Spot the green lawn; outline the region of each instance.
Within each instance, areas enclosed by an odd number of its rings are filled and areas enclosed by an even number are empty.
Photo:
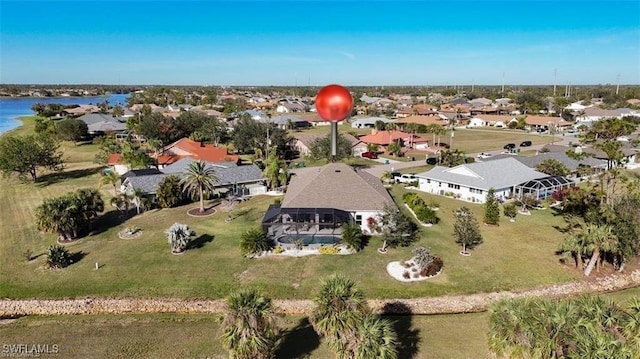
[[[220,298],[241,285],[258,287],[274,298],[309,298],[318,287],[318,278],[340,272],[357,281],[369,297],[411,297],[521,289],[579,278],[579,274],[572,268],[559,264],[555,252],[562,235],[551,226],[563,222],[549,210],[539,211],[530,216],[519,216],[514,224],[503,219],[499,227],[481,227],[486,241],[474,251],[471,257],[461,257],[451,235],[454,209],[462,205],[470,206],[480,217],[482,207],[438,196],[441,222],[434,227],[421,229],[420,240],[415,244],[428,247],[445,261],[445,272],[437,278],[426,282],[406,284],[395,281],[385,271],[388,261],[410,259],[412,247],[393,249],[386,255],[379,255],[375,249],[381,246],[381,240],[375,237],[361,253],[347,256],[315,256],[298,258],[288,257],[250,259],[242,258],[239,251],[239,237],[247,228],[257,227],[268,205],[274,201],[274,197],[260,196],[244,203],[233,211],[234,222],[224,223],[227,213],[218,213],[208,218],[195,218],[185,215],[195,204],[172,209],[153,210],[134,217],[121,224],[110,207],[99,225],[102,231],[67,246],[71,252],[80,254],[81,260],[64,270],[52,271],[43,268],[45,250],[55,242],[55,235],[39,233],[33,224],[33,210],[45,198],[86,186],[96,186],[100,175],[95,173],[84,177],[52,180],[50,184],[20,184],[1,179],[0,210],[3,214],[0,224],[0,253],[3,259],[0,263],[0,294],[8,298],[98,296],[152,296]],[[180,256],[172,256],[163,231],[175,222],[184,222],[196,231],[201,248],[192,249]],[[127,225],[134,225],[143,229],[143,234],[139,239],[121,240],[116,233]],[[30,249],[39,257],[27,262],[21,254]],[[394,186],[392,192],[398,199],[405,190],[400,186]],[[70,165],[80,167],[90,163],[78,162]],[[109,189],[106,185],[103,190],[107,202]],[[431,195],[420,193],[426,200]],[[97,261],[101,269],[94,270]]]
[[[151,314],[141,315],[105,315],[83,316],[27,317],[20,318],[15,321],[0,322],[0,336],[3,344],[58,344],[60,352],[58,356],[71,359],[93,357],[114,358],[227,358],[226,354],[219,341],[221,315]],[[467,314],[418,316],[390,316],[385,318],[392,321],[399,338],[399,358],[430,359],[491,358],[487,342],[489,312]],[[286,316],[281,318],[281,326],[287,330],[280,348],[276,353],[276,358],[329,358],[335,356],[318,337],[303,316]],[[640,287],[605,295],[621,303],[640,294]]]

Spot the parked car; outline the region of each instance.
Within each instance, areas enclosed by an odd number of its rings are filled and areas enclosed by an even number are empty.
[[[478,154],[477,157],[479,159],[486,159],[491,157],[492,155],[489,153],[483,153],[485,152]]]
[[[520,147],[527,147],[532,146],[532,141],[524,141],[520,143]]]
[[[372,159],[377,159],[378,157],[378,155],[374,152],[369,151],[367,152],[363,152],[360,157]]]
[[[517,146],[513,143],[510,143],[506,144],[503,148],[506,150],[512,150]]]
[[[438,159],[434,157],[430,157],[426,159],[426,164],[431,165],[436,165],[438,161]]]
[[[410,183],[416,181],[417,179],[415,176],[415,174],[402,174],[401,176],[397,178],[397,182],[400,183]]]

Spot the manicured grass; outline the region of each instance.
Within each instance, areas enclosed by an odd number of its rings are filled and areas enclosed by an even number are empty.
[[[275,198],[267,196],[256,197],[234,209],[232,223],[224,223],[228,215],[221,211],[210,217],[196,218],[187,216],[186,211],[197,204],[175,208],[149,211],[123,222],[109,203],[112,189],[108,186],[101,188],[107,209],[96,225],[100,231],[66,246],[81,259],[64,270],[52,271],[44,268],[45,254],[49,246],[55,243],[56,235],[38,232],[34,224],[34,210],[45,199],[84,187],[96,187],[99,182],[99,167],[92,162],[96,146],[64,144],[65,155],[68,159],[67,170],[61,174],[42,176],[39,183],[20,183],[8,178],[0,179],[0,278],[0,296],[9,298],[107,296],[153,296],[221,298],[239,286],[252,286],[260,288],[273,298],[310,298],[318,286],[319,278],[339,272],[359,282],[368,297],[401,298],[520,289],[582,278],[574,268],[560,264],[555,254],[563,235],[552,227],[564,222],[550,210],[537,211],[531,216],[518,216],[514,224],[502,217],[500,227],[481,226],[484,243],[474,250],[472,257],[462,257],[452,237],[453,211],[463,205],[470,207],[481,220],[482,206],[437,196],[433,197],[440,203],[440,223],[430,228],[421,228],[420,239],[411,247],[391,249],[385,256],[375,250],[383,244],[380,238],[374,237],[362,252],[347,256],[276,257],[253,259],[242,258],[239,249],[239,237],[246,229],[259,227],[267,207]],[[424,246],[443,259],[445,268],[443,274],[433,280],[408,284],[395,281],[385,271],[387,262],[411,258],[414,246]],[[199,246],[180,256],[172,256],[163,231],[175,222],[187,223],[197,234]],[[123,240],[118,238],[117,232],[130,224],[142,228],[143,234],[139,239]],[[391,191],[398,200],[406,190],[397,184]],[[37,257],[27,262],[22,254],[30,249]],[[353,159],[353,163],[368,164],[366,159]],[[418,192],[428,202],[432,195]],[[96,261],[101,267],[94,270]]]
[[[519,216],[514,224],[503,219],[500,227],[481,227],[486,242],[473,251],[472,257],[461,257],[451,235],[454,208],[467,204],[481,217],[481,206],[436,196],[441,205],[438,215],[442,221],[434,227],[421,229],[420,240],[412,247],[392,249],[384,256],[375,251],[382,244],[380,239],[374,237],[362,252],[347,256],[315,256],[299,258],[286,257],[251,259],[242,258],[239,251],[239,236],[247,229],[258,226],[267,206],[274,201],[273,197],[261,196],[244,203],[233,211],[234,221],[225,224],[226,212],[203,218],[188,217],[185,212],[196,204],[176,208],[148,211],[121,224],[111,206],[98,225],[102,232],[84,238],[67,246],[72,253],[83,253],[80,261],[63,270],[51,271],[44,268],[44,253],[50,245],[55,243],[55,235],[39,233],[33,223],[33,212],[43,199],[82,187],[97,186],[99,173],[79,178],[59,179],[49,184],[18,184],[2,178],[0,193],[0,208],[2,212],[0,252],[3,259],[0,263],[0,292],[8,298],[42,297],[115,296],[151,296],[220,298],[241,285],[258,287],[274,298],[309,298],[317,288],[319,278],[339,271],[358,281],[368,297],[411,297],[521,289],[579,278],[579,274],[572,268],[559,264],[555,253],[562,235],[550,226],[563,223],[548,210],[534,212],[533,216]],[[418,245],[427,246],[445,261],[445,272],[437,278],[426,282],[406,284],[395,281],[385,271],[388,261],[408,259],[412,256],[411,250]],[[190,250],[180,256],[171,256],[164,232],[173,222],[187,223],[197,234],[202,247]],[[127,225],[135,225],[144,231],[139,239],[123,240],[118,238],[116,233]],[[21,255],[28,248],[39,257],[28,262]],[[394,185],[393,193],[398,199],[406,189]],[[87,162],[73,162],[74,167],[94,166]],[[110,190],[106,185],[102,190],[107,204]],[[94,269],[96,261],[102,267]],[[426,200],[430,195],[420,193]]]
[[[29,317],[21,318],[11,323],[0,323],[0,335],[3,344],[58,344],[61,357],[72,359],[92,357],[109,358],[224,358],[226,354],[219,341],[221,315],[150,314],[144,315],[105,315],[83,316]],[[431,359],[484,358],[491,357],[487,344],[489,312],[466,314],[419,316],[390,316],[384,317],[392,322],[399,338],[399,358]],[[281,318],[281,327],[287,330],[280,348],[276,353],[276,358],[327,358],[335,356],[318,337],[304,316],[286,316]],[[640,295],[640,287],[604,295],[620,303]]]
[[[227,354],[220,344],[220,315],[174,315],[159,314],[153,315],[101,316],[22,318],[11,324],[0,325],[0,334],[4,344],[21,343],[59,345],[59,356],[69,359],[93,357],[108,358],[226,358]],[[474,314],[439,316],[415,316],[387,317],[393,324],[399,335],[399,358],[469,358],[489,357],[486,342],[487,323],[486,314]],[[330,358],[335,356],[313,330],[305,317],[288,317],[281,318],[281,326],[288,330],[283,339],[281,347],[277,350],[275,358]]]

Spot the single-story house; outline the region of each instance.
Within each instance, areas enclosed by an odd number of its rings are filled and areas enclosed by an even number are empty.
[[[119,153],[109,154],[107,161],[107,165],[111,167],[115,173],[116,173],[121,176],[126,173],[131,169],[129,164],[123,162],[123,155]]]
[[[417,174],[419,190],[430,193],[441,195],[451,195],[468,202],[485,203],[487,191],[493,187],[496,197],[503,200],[508,198],[517,197],[521,194],[522,190],[519,186],[527,182],[538,179],[546,179],[548,175],[534,170],[514,158],[504,158],[496,160],[459,165],[453,168],[437,166],[426,172]],[[568,186],[573,185],[573,181],[566,179],[562,181],[562,186]],[[551,195],[546,190],[544,196]],[[554,187],[554,191],[560,187]]]
[[[364,231],[369,231],[368,223],[372,217],[377,222],[384,211],[385,206],[395,206],[393,199],[377,177],[363,171],[357,170],[348,165],[341,163],[331,163],[322,167],[310,169],[293,177],[288,187],[281,205],[271,205],[263,219],[263,229],[270,237],[275,239],[291,234],[310,236],[320,235],[340,235],[342,222],[354,222]]]
[[[484,120],[478,117],[472,117],[467,125],[467,127],[483,127],[487,126],[487,122]]]
[[[218,178],[215,188],[217,193],[225,193],[230,191],[237,195],[249,196],[263,194],[267,191],[264,178],[261,170],[253,164],[240,166],[233,162],[206,162],[208,167],[212,168]],[[198,160],[191,158],[183,158],[171,165],[164,168],[158,173],[154,172],[150,174],[133,175],[124,177],[122,182],[121,191],[124,192],[139,188],[146,194],[154,195],[161,180],[170,175],[176,175],[180,178],[191,163]]]
[[[317,134],[295,134],[294,139],[294,145],[293,143],[294,150],[298,151],[300,155],[305,156],[309,155],[311,146],[315,140],[325,137],[325,136]],[[351,143],[352,156],[360,156],[362,153],[367,152],[367,144],[363,142],[359,139],[347,133],[339,133],[339,137],[340,135]]]
[[[410,148],[422,148],[427,147],[428,140],[417,135],[395,130],[387,131],[379,131],[372,128],[371,134],[359,137],[359,139],[366,144],[376,144],[385,147],[394,142],[401,141],[404,146]]]
[[[510,154],[503,154],[492,156],[484,161],[493,161],[502,158],[513,158],[533,169],[535,169],[541,162],[551,159],[557,160],[562,163],[570,172],[566,177],[579,182],[582,177],[582,173],[581,169],[587,167],[592,168],[596,173],[607,169],[607,164],[606,160],[598,159],[591,157],[586,157],[580,160],[573,159],[567,155],[566,151],[559,151],[557,152],[548,152],[538,153],[534,156],[514,156]],[[568,147],[567,150],[573,150],[573,148]]]
[[[395,121],[384,117],[365,117],[367,118],[362,118],[352,119],[351,122],[351,127],[354,128],[374,128],[376,122],[381,121],[386,124],[387,123],[391,123]]]
[[[296,116],[288,115],[280,115],[282,116],[273,117],[265,121],[265,122],[274,124],[283,129],[289,129],[290,126],[293,126],[293,128],[303,128],[312,126],[310,122],[306,120],[300,118]]]
[[[96,135],[103,135],[109,132],[121,133],[127,131],[126,123],[126,119],[122,119],[114,117],[108,114],[96,113],[90,113],[82,116],[78,117],[78,119],[86,123],[88,127],[89,134]]]
[[[525,119],[525,123],[533,130],[537,130],[539,129],[544,130],[548,130],[554,126],[558,131],[562,131],[574,125],[573,124],[559,117],[533,116],[527,116]],[[517,121],[517,119],[513,117],[509,122]]]
[[[227,161],[235,163],[239,163],[240,159],[238,155],[228,153],[227,148],[217,147],[211,144],[206,144],[189,139],[185,137],[173,143],[166,146],[160,151],[157,160],[159,169],[161,169],[185,157],[192,158],[196,160],[201,160],[207,162],[223,162]]]

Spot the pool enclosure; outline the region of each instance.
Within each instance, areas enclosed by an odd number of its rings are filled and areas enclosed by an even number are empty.
[[[269,206],[262,221],[262,228],[269,238],[276,238],[285,235],[341,235],[341,227],[343,223],[352,221],[352,217],[349,212],[331,208],[283,208],[275,204]]]
[[[521,198],[525,196],[531,196],[540,200],[543,200],[551,196],[556,191],[561,189],[576,186],[575,182],[567,178],[560,176],[551,176],[532,180],[531,180],[516,186],[515,189],[516,197]]]

